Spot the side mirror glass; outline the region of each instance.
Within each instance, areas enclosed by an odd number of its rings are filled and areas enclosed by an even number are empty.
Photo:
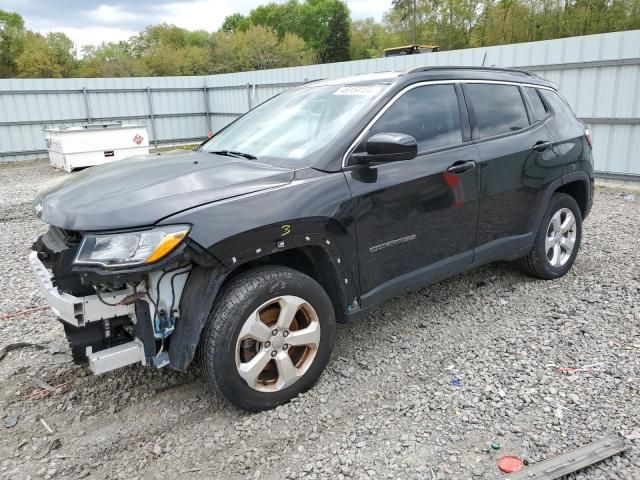
[[[353,153],[351,163],[354,164],[365,164],[409,160],[416,158],[418,152],[418,148],[416,139],[409,135],[398,133],[378,133],[370,137],[366,143],[365,152]]]

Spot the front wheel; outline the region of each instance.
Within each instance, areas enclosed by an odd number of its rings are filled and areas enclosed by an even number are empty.
[[[582,229],[582,218],[580,209],[574,198],[569,195],[561,193],[553,193],[537,234],[532,251],[525,257],[519,260],[521,268],[528,274],[544,279],[554,279],[564,276],[571,268],[575,260],[581,243]]]
[[[317,282],[301,272],[284,267],[271,266],[254,269],[241,274],[224,287],[209,317],[203,336],[202,359],[208,381],[223,398],[240,408],[252,411],[266,410],[287,402],[308,389],[317,381],[329,360],[335,341],[335,321],[333,307],[327,294]]]

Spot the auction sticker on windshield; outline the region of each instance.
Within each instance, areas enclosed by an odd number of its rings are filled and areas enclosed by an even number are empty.
[[[362,95],[366,96],[371,95],[379,91],[382,87],[379,85],[363,85],[359,86],[344,86],[338,89],[333,95]]]

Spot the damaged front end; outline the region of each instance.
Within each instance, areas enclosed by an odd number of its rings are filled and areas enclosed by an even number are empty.
[[[187,238],[189,225],[172,225],[133,231],[89,234],[61,229],[53,226],[35,242],[28,260],[48,304],[62,322],[76,363],[87,363],[94,374],[100,374],[131,364],[140,363],[146,366],[160,368],[171,363],[168,348],[177,325],[181,320],[181,301],[187,280],[193,270],[205,267],[212,272],[216,262],[209,254]],[[186,368],[195,350],[195,345],[190,345],[190,350],[179,359],[180,367]],[[196,328],[188,343],[196,345],[200,330]]]

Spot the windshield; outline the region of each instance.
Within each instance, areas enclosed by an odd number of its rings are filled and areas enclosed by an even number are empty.
[[[201,147],[201,151],[242,154],[247,158],[254,157],[261,161],[265,161],[265,157],[292,160],[303,164],[305,159],[329,145],[350,120],[358,116],[361,112],[384,87],[381,85],[328,85],[324,86],[309,86],[290,90],[260,105],[217,134]]]

